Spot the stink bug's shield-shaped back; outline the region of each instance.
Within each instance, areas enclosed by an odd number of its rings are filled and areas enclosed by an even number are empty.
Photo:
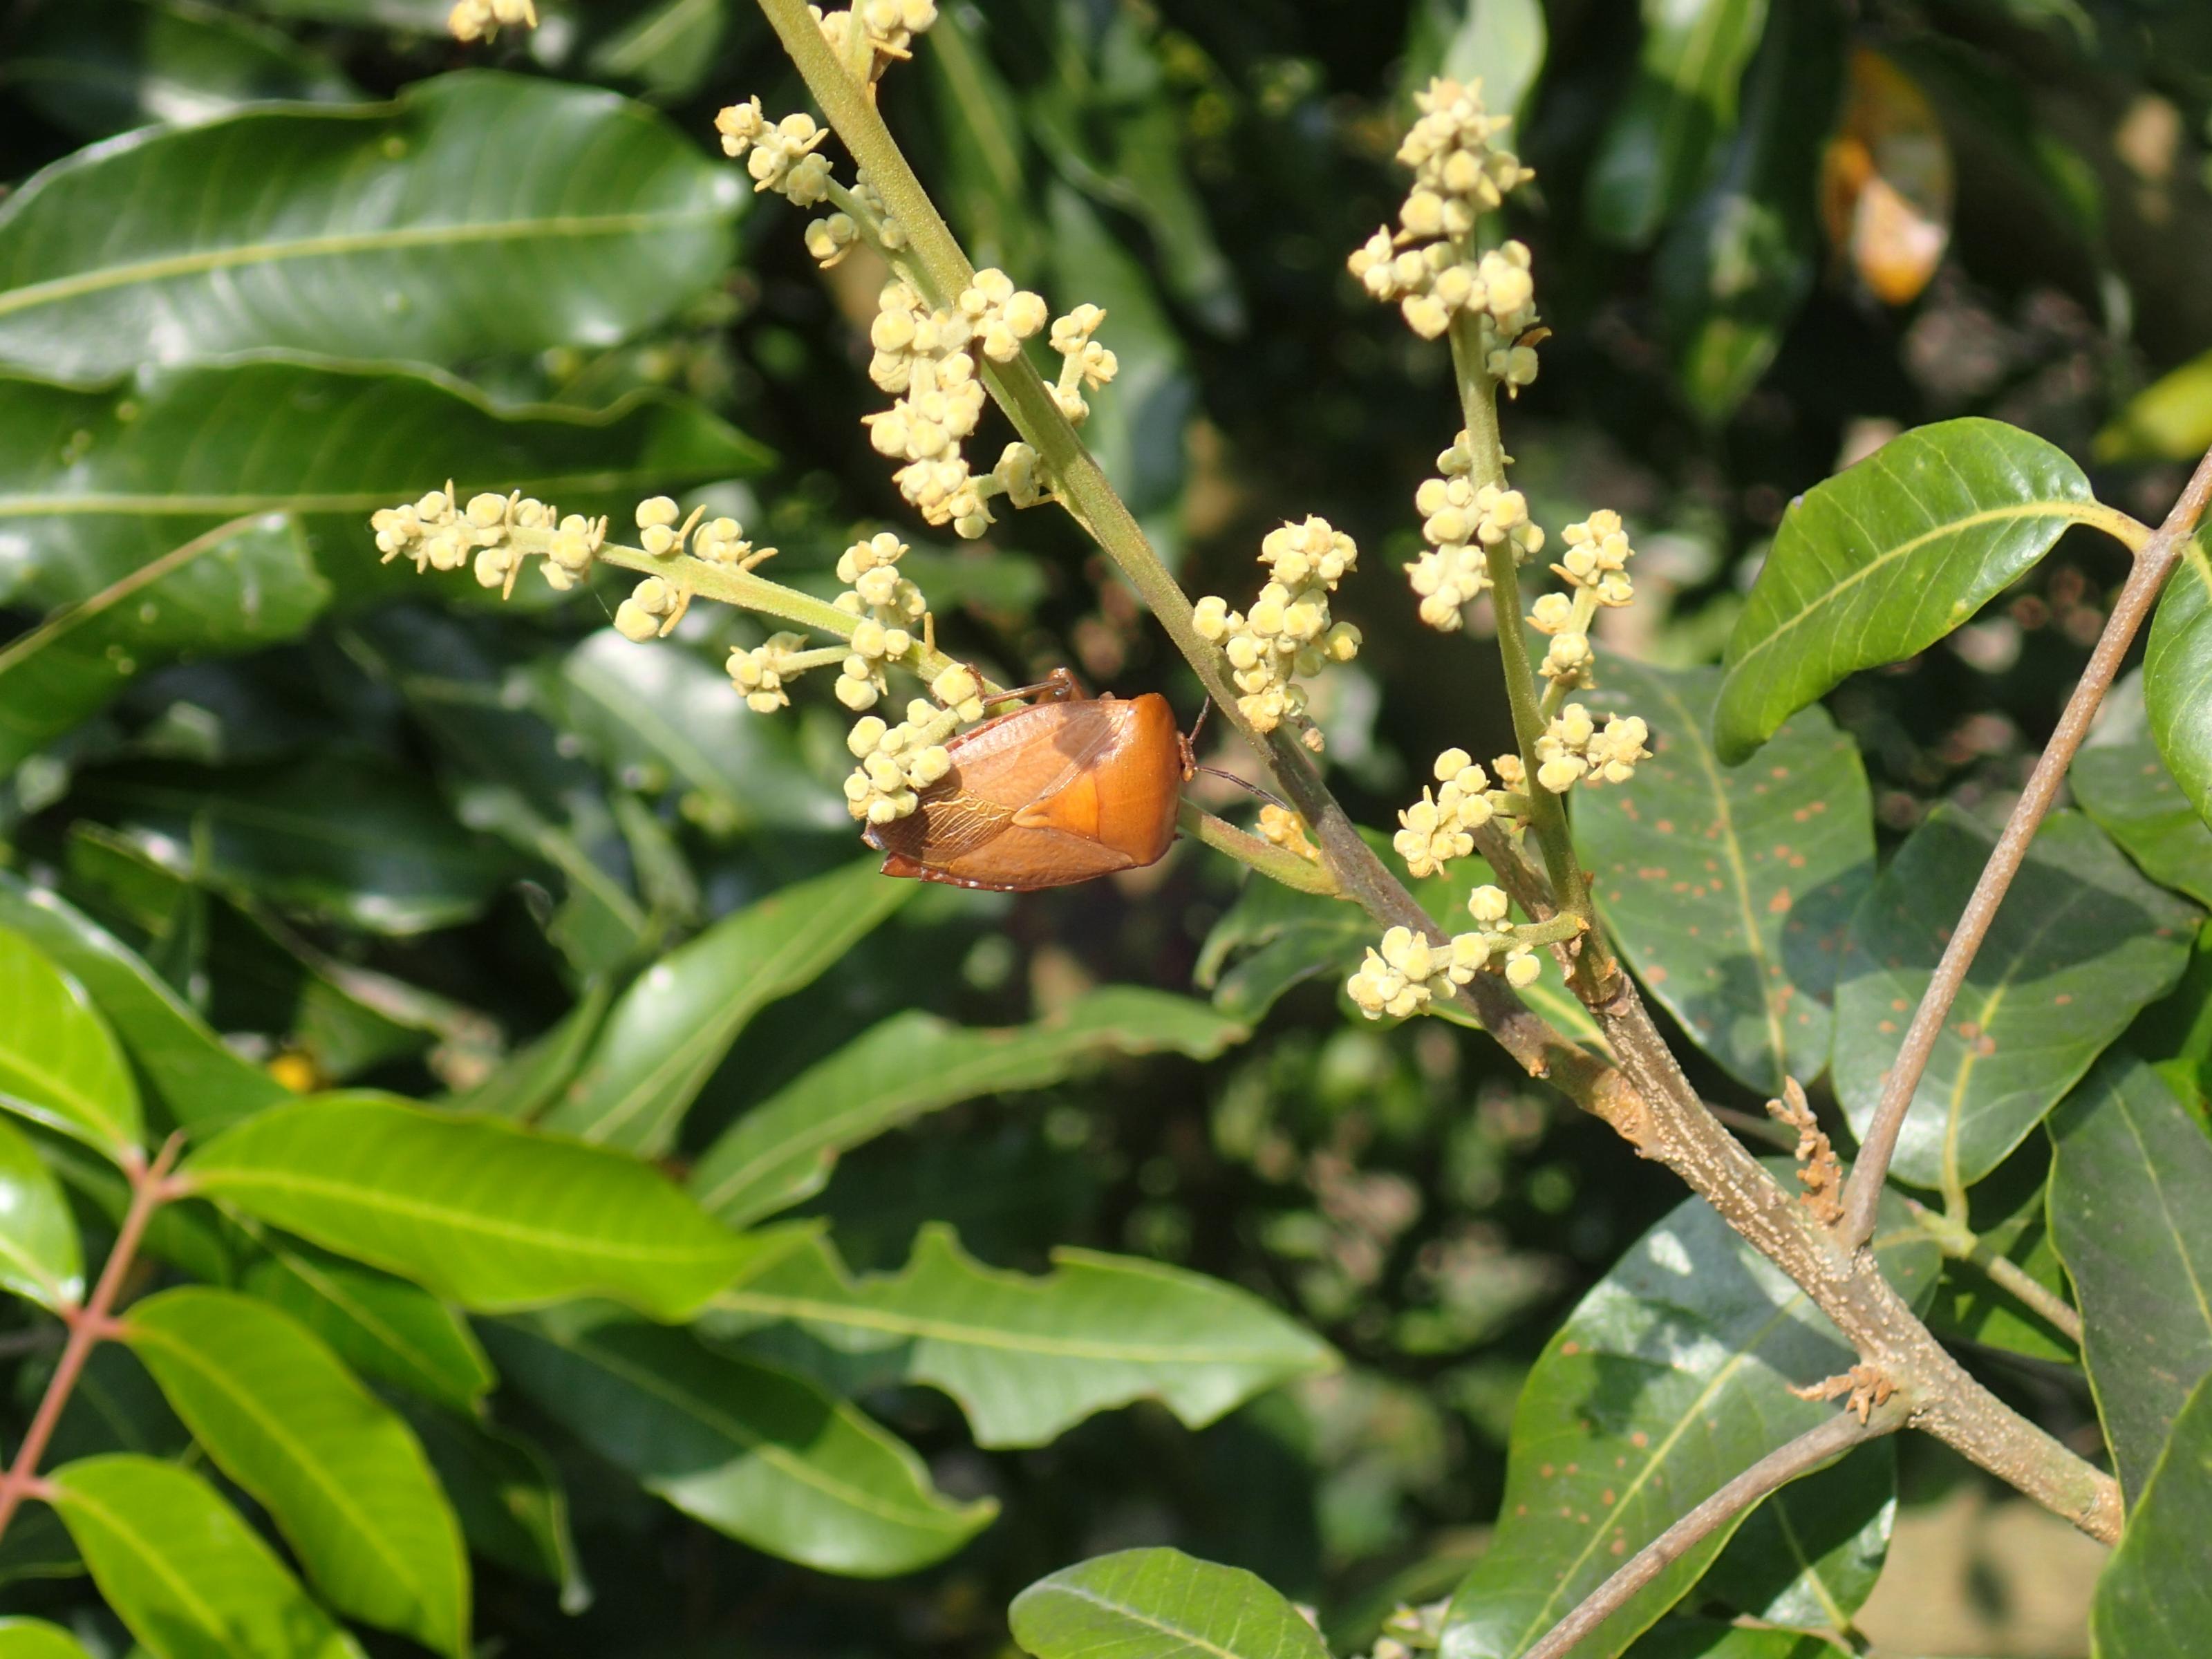
[[[1069,884],[1157,862],[1174,839],[1179,791],[1190,769],[1187,746],[1165,699],[1149,693],[1127,701],[1111,697],[1040,703],[999,716],[957,736],[946,745],[952,765],[947,775],[921,793],[916,810],[905,818],[867,828],[866,842],[887,853],[882,872],[981,889],[1020,891]]]

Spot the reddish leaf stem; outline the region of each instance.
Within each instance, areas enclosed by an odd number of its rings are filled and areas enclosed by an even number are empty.
[[[117,1326],[112,1312],[154,1212],[174,1194],[167,1178],[184,1146],[181,1135],[172,1135],[149,1165],[134,1150],[123,1166],[131,1185],[131,1199],[113,1246],[89,1299],[82,1307],[64,1311],[69,1334],[58,1363],[13,1462],[0,1477],[0,1536],[25,1498],[37,1495],[45,1487],[38,1474],[39,1463],[94,1346],[114,1334]]]
[[[1840,1236],[1848,1249],[1862,1249],[1872,1237],[1881,1194],[1901,1129],[1945,1021],[1982,943],[2139,628],[2154,605],[2212,498],[2212,452],[2208,452],[2160,527],[2140,550],[2089,661],[1960,917],[1890,1069],[1848,1187]]]

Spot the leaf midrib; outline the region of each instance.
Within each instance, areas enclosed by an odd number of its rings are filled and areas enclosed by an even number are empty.
[[[583,240],[600,236],[639,234],[734,217],[737,210],[736,199],[714,207],[580,216],[574,215],[385,228],[371,233],[346,233],[230,246],[131,262],[0,291],[0,317],[122,288],[252,265],[404,249],[488,246],[527,240]]]

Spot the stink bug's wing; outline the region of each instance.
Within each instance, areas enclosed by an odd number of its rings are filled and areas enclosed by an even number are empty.
[[[1121,724],[1116,711],[1128,707],[1109,699],[1079,702],[1036,705],[972,729],[947,745],[955,769],[948,781],[977,799],[1018,811],[1062,791],[1119,739]]]
[[[896,867],[887,866],[886,873],[912,875],[965,887],[1021,892],[1072,884],[1133,867],[1134,861],[1125,852],[1097,842],[1048,829],[1007,827],[979,848],[952,855],[932,846],[925,859],[906,859]]]

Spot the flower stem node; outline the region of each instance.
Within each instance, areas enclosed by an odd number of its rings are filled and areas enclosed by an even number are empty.
[[[1405,568],[1424,623],[1442,631],[1456,632],[1465,625],[1466,609],[1491,586],[1485,549],[1510,543],[1518,563],[1541,551],[1545,540],[1543,531],[1531,521],[1523,494],[1487,483],[1477,487],[1468,476],[1464,450],[1458,443],[1438,458],[1440,476],[1425,480],[1413,498],[1431,549]]]
[[[823,653],[805,653],[803,635],[779,631],[754,650],[732,649],[726,665],[731,678],[753,713],[769,714],[790,705],[786,682],[814,664],[798,660],[804,656],[820,657]]]
[[[1090,405],[1082,395],[1083,389],[1100,387],[1112,381],[1118,372],[1118,357],[1092,337],[1107,314],[1102,307],[1085,303],[1052,322],[1049,343],[1063,356],[1063,365],[1052,394],[1071,424],[1079,425],[1087,418]]]
[[[1248,614],[1231,611],[1219,596],[1203,596],[1194,608],[1194,626],[1200,636],[1220,644],[1229,661],[1241,714],[1260,732],[1270,732],[1305,708],[1305,691],[1293,681],[1298,677],[1311,678],[1330,662],[1350,662],[1357,654],[1362,638],[1356,626],[1330,618],[1329,596],[1343,576],[1356,568],[1357,545],[1323,519],[1311,516],[1301,525],[1283,525],[1263,539],[1260,559],[1272,573]]]
[[[1516,988],[1524,988],[1538,976],[1541,966],[1529,946],[1513,939],[1514,926],[1507,918],[1510,902],[1501,889],[1486,884],[1474,890],[1467,906],[1477,927],[1440,945],[1400,926],[1386,931],[1378,948],[1370,947],[1361,967],[1346,983],[1346,994],[1369,1018],[1404,1018],[1428,1008],[1436,995],[1470,983],[1475,974],[1495,964]]]

